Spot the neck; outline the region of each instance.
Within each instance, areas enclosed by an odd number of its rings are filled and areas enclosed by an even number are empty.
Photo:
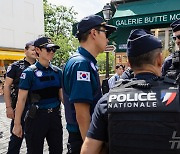
[[[156,76],[160,76],[161,74],[161,68],[157,68],[156,66],[152,65],[147,65],[142,68],[138,69],[134,69],[134,73],[135,75],[141,73],[147,72],[155,74]]]
[[[93,43],[88,42],[90,43],[86,42],[82,42],[84,43],[80,43],[80,46],[87,50],[95,59],[99,53],[95,47],[95,45],[93,45]]]
[[[49,62],[50,63],[48,60],[44,60],[40,58],[39,59],[39,63],[46,68],[50,67],[49,66]]]
[[[26,57],[25,60],[29,62],[31,65],[35,63],[36,60],[31,58]]]

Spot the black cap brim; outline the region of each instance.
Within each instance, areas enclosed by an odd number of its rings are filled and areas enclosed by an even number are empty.
[[[46,47],[48,48],[53,47],[57,49],[61,48],[57,45],[53,44],[47,44]]]
[[[117,27],[110,25],[103,25],[106,29],[107,31],[108,29],[108,33],[109,35],[118,29],[117,28]]]

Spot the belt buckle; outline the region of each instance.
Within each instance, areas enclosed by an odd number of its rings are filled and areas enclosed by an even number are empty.
[[[53,112],[53,108],[51,108],[47,110],[48,112],[49,113]]]

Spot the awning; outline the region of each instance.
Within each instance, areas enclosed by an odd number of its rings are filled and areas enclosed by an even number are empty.
[[[8,50],[0,49],[0,60],[19,60],[24,58],[25,56],[24,52],[20,51],[14,51]]]
[[[180,0],[145,0],[143,1],[139,1],[123,4],[119,5],[113,17],[113,25],[117,26],[118,27],[137,26],[147,25],[158,24],[170,23],[175,20],[180,19]]]

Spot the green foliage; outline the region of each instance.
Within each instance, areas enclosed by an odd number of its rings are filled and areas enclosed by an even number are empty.
[[[53,38],[54,42],[60,46],[60,50],[59,48],[55,54],[54,58],[52,62],[53,64],[60,67],[62,64],[68,60],[69,56],[73,54],[73,52],[75,52],[77,48],[79,45],[79,44],[76,38],[72,36],[68,37],[67,37],[63,35],[58,35],[60,36],[56,36]]]
[[[76,49],[78,46],[78,42],[76,38],[72,35],[72,25],[78,21],[75,20],[75,16],[77,13],[73,10],[72,6],[71,8],[68,8],[64,6],[59,6],[53,5],[48,3],[47,0],[43,0],[44,8],[44,21],[45,31],[45,35],[51,38],[53,41],[54,42],[60,46],[60,49],[55,53],[54,60],[53,59],[52,63],[58,66],[61,66],[69,57],[72,53],[76,51]]]
[[[100,75],[101,74],[105,74],[106,70],[106,53],[102,53],[98,55],[96,59],[97,59],[97,61]],[[112,73],[114,73],[114,57],[115,59],[114,53],[113,55],[111,51],[109,54],[109,71],[110,75]]]

